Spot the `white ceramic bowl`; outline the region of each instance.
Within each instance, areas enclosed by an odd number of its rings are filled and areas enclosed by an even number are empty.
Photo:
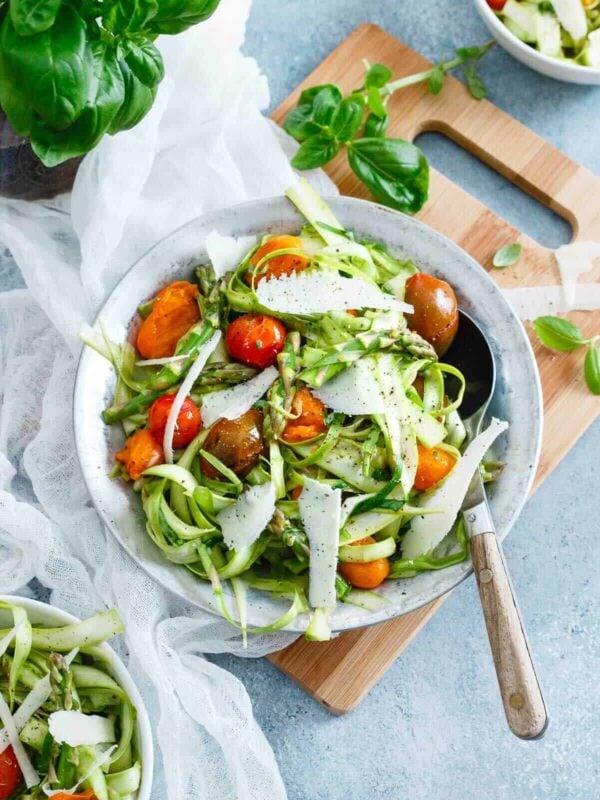
[[[133,703],[137,713],[137,739],[142,765],[141,785],[136,800],[150,800],[153,774],[153,739],[149,719],[142,699],[137,688],[123,663],[108,644],[104,643],[100,647],[108,656],[110,663],[109,669],[113,677],[120,685]],[[23,607],[27,612],[31,623],[48,627],[68,625],[81,621],[72,615],[50,605],[34,600],[16,596],[0,595],[0,600]],[[8,627],[12,624],[12,618],[9,611],[0,608],[0,629]]]
[[[486,0],[474,0],[477,9],[485,25],[498,43],[514,57],[537,72],[560,81],[579,84],[600,85],[600,69],[582,66],[545,55],[524,43],[509,30],[491,9]]]
[[[499,535],[506,535],[526,500],[539,460],[543,409],[537,368],[527,335],[503,294],[481,266],[455,244],[420,221],[371,202],[348,197],[328,198],[328,203],[344,227],[361,237],[387,244],[393,254],[413,259],[422,270],[442,276],[454,287],[461,307],[473,316],[488,336],[497,363],[497,384],[490,412],[510,422],[510,430],[497,441],[495,450],[499,458],[509,463],[499,482],[489,489],[490,502]],[[95,506],[109,528],[134,559],[160,583],[192,604],[219,613],[209,584],[166,559],[147,534],[139,497],[125,483],[110,478],[115,450],[122,446],[123,433],[119,426],[106,427],[101,418],[102,409],[111,403],[116,379],[110,363],[88,347],[81,356],[75,388],[74,421],[77,450],[83,473]],[[115,288],[98,315],[103,327],[116,342],[125,340],[140,303],[170,281],[189,279],[194,265],[207,262],[205,238],[213,230],[236,236],[299,231],[305,221],[284,197],[249,202],[192,220],[157,244],[136,263]],[[413,578],[386,582],[380,591],[389,602],[379,611],[370,613],[348,604],[339,603],[331,620],[334,630],[340,631],[371,624],[412,611],[451,589],[472,571],[469,561],[450,568],[421,574]],[[248,624],[253,627],[267,624],[284,612],[285,602],[255,590],[249,594]],[[307,615],[300,615],[287,629],[300,632],[306,629]]]

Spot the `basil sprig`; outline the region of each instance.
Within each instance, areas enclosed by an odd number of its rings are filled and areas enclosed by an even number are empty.
[[[160,34],[176,34],[209,17],[221,0],[112,0],[106,3],[95,0],[9,0],[4,6],[0,26],[0,105],[13,127],[21,136],[30,138],[32,148],[46,166],[52,167],[72,157],[83,155],[95,146],[106,133],[113,133],[133,127],[142,119],[152,106],[164,69],[161,55],[152,41]]]
[[[586,346],[587,350],[584,362],[584,377],[588,387],[593,394],[600,395],[600,355],[596,343],[600,338],[600,334],[589,338],[585,337],[577,325],[566,319],[554,316],[541,316],[534,320],[533,324],[535,332],[542,343],[549,348],[562,352],[571,352],[582,346]]]
[[[389,121],[387,102],[390,96],[401,89],[424,81],[432,94],[441,92],[447,72],[463,66],[468,89],[477,100],[486,95],[485,88],[474,66],[492,46],[492,41],[480,47],[461,48],[454,59],[441,62],[428,70],[392,81],[392,71],[383,64],[367,65],[362,86],[345,96],[336,84],[317,85],[302,92],[297,105],[287,116],[284,122],[284,129],[301,144],[291,162],[296,169],[306,170],[324,166],[339,154],[344,148],[352,171],[368,187],[375,199],[385,205],[410,214],[418,212],[427,200],[429,183],[429,165],[423,153],[413,144],[404,140],[386,136]]]

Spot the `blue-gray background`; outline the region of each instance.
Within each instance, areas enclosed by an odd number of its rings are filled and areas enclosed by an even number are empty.
[[[514,738],[506,728],[473,580],[461,586],[355,712],[339,719],[331,716],[266,662],[219,659],[243,680],[253,700],[255,712],[276,753],[291,800],[376,800],[403,798],[422,800],[590,800],[600,797],[600,691],[600,553],[599,478],[600,424],[595,424],[533,498],[506,543],[506,552],[544,687],[552,723],[543,741],[526,744]],[[486,41],[488,35],[469,0],[254,0],[245,51],[256,57],[269,79],[274,107],[356,26],[370,20],[434,60],[447,56],[458,46]],[[583,164],[600,175],[600,90],[558,83],[535,74],[496,48],[481,67],[493,101]],[[432,138],[425,145],[434,164],[543,243],[555,246],[569,240],[569,229],[487,169],[471,167],[471,160]]]

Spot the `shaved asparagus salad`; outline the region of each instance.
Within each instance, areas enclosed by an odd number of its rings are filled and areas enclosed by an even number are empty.
[[[12,612],[14,625],[0,633],[0,800],[77,800],[135,800],[141,781],[141,765],[134,734],[136,711],[126,693],[110,674],[105,654],[98,645],[124,630],[116,611],[111,610],[79,623],[50,628],[32,626],[25,608],[0,601],[0,608]]]
[[[381,244],[359,240],[343,227],[306,181],[301,181],[285,193],[308,221],[301,232],[235,239],[214,231],[205,240],[209,263],[199,265],[192,280],[174,282],[142,302],[131,340],[117,346],[100,324],[82,334],[85,341],[112,362],[118,375],[113,404],[104,410],[105,423],[122,425],[127,439],[116,455],[115,477],[129,481],[142,500],[148,534],[166,558],[212,584],[219,611],[244,633],[273,631],[289,625],[299,614],[307,612],[307,637],[328,639],[331,613],[339,601],[376,611],[386,600],[377,590],[383,583],[464,562],[468,551],[458,512],[469,483],[490,445],[506,425],[497,421],[465,448],[466,432],[458,410],[466,386],[462,373],[442,360],[458,329],[457,297],[448,283],[421,272],[413,262],[396,258]],[[247,591],[267,592],[289,602],[280,617],[260,629],[247,628]]]
[[[584,66],[600,68],[600,0],[509,0],[487,0],[489,4],[506,26],[515,36],[545,55],[569,61]]]

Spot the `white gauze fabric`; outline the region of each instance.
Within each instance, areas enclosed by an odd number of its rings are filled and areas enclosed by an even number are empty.
[[[0,239],[18,264],[28,288],[0,294],[0,592],[30,594],[33,577],[52,590],[52,603],[83,618],[106,606],[116,605],[127,626],[125,656],[147,706],[158,747],[152,800],[284,800],[286,793],[270,746],[254,720],[248,694],[236,678],[204,657],[226,652],[255,658],[287,645],[292,637],[286,634],[251,638],[246,651],[236,631],[222,620],[185,604],[152,581],[104,530],[86,490],[76,456],[71,413],[76,357],[80,348],[76,335],[83,322],[89,322],[123,272],[157,240],[196,215],[252,198],[279,194],[294,178],[286,156],[290,146],[261,113],[269,104],[268,87],[254,60],[239,53],[251,0],[226,0],[210,20],[180,36],[158,40],[166,61],[166,75],[153,110],[136,129],[105,139],[82,163],[71,197],[44,204],[0,199]],[[321,172],[309,177],[320,192],[332,195],[336,190]]]

